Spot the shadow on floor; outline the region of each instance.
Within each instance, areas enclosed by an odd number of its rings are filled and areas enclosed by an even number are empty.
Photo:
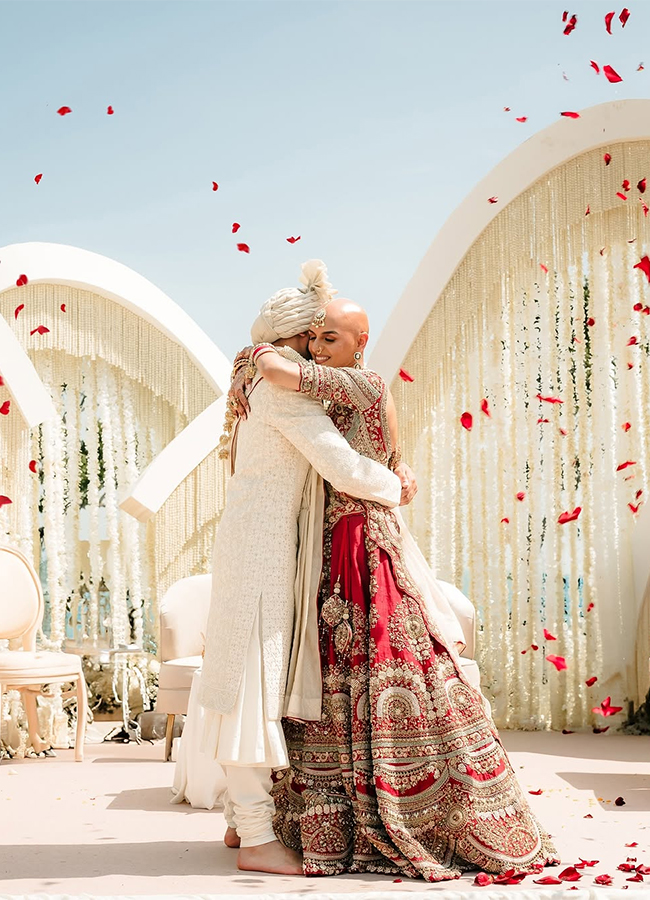
[[[580,791],[592,791],[594,799],[598,800],[601,808],[606,811],[620,813],[645,811],[650,811],[650,775],[627,773],[600,773],[566,772],[561,771],[556,774],[570,785]],[[625,800],[625,805],[617,806],[614,801],[620,796]]]
[[[175,812],[187,814],[197,813],[206,815],[211,813],[218,814],[223,812],[222,807],[216,807],[212,810],[198,808],[194,809],[188,803],[172,804],[172,792],[169,786],[164,787],[142,788],[121,791],[117,794],[106,794],[114,798],[110,803],[107,808],[111,810],[138,810],[152,812]]]

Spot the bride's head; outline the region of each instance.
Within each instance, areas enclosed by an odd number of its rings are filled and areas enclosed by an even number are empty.
[[[368,341],[369,323],[367,314],[360,306],[345,298],[331,300],[327,305],[317,312],[309,329],[309,350],[313,359],[317,364],[335,367],[364,367],[364,351]]]

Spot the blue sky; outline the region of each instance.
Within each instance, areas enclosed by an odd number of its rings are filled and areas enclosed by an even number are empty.
[[[616,99],[650,96],[650,3],[634,2],[624,31],[616,17],[610,37],[603,16],[614,6],[596,1],[565,4],[546,0],[431,2],[427,0],[261,0],[144,0],[16,2],[0,2],[3,43],[0,100],[4,127],[0,147],[0,244],[37,240],[72,244],[112,257],[146,276],[179,303],[229,356],[248,338],[248,328],[260,304],[278,288],[297,283],[301,261],[313,256],[326,260],[335,287],[367,306],[376,337],[439,228],[475,183],[527,137],[557,120],[559,112]],[[625,79],[615,86],[591,70],[589,59],[613,66]],[[569,37],[562,35],[562,10],[578,14],[578,26]],[[236,251],[237,239],[250,244],[250,256]],[[55,110],[70,105],[73,114],[60,118]],[[243,226],[237,236],[230,233],[234,220]],[[294,246],[285,241],[290,235],[303,235]],[[515,122],[515,115],[528,115],[525,125]]]

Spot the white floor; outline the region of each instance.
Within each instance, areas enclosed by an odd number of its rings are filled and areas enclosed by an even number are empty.
[[[578,892],[535,885],[530,875],[520,887],[490,888],[473,887],[473,874],[456,881],[432,885],[408,880],[399,883],[382,876],[307,879],[239,873],[236,867],[236,851],[228,850],[221,841],[225,828],[222,813],[169,804],[174,764],[162,762],[162,745],[87,745],[85,763],[74,763],[71,751],[60,751],[58,758],[0,763],[0,897],[33,894],[63,896],[158,895],[267,896],[310,894],[314,899],[363,892],[377,898],[405,892],[432,891],[447,900],[478,891],[488,898],[562,897],[567,898],[650,896],[650,876],[645,876],[645,884],[625,882],[631,876],[616,869],[629,855],[650,866],[650,738],[593,734],[504,733],[503,738],[525,789],[543,789],[542,796],[530,796],[531,804],[555,838],[564,865],[574,865],[580,858],[600,861],[595,867],[584,869]],[[613,888],[594,886],[594,876],[605,872],[614,876]],[[613,802],[622,795],[626,805],[617,807]],[[545,874],[557,874],[560,869],[547,869]]]

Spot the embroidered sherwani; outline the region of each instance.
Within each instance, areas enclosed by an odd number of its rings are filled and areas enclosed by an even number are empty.
[[[287,676],[293,635],[299,516],[304,489],[312,468],[341,492],[393,507],[399,503],[400,481],[382,465],[356,454],[330,420],[321,404],[300,393],[285,391],[259,379],[252,386],[249,399],[251,409],[247,419],[240,424],[237,437],[235,472],[230,480],[226,505],[216,536],[213,557],[213,583],[200,697],[203,706],[225,716],[237,710],[246,717],[246,703],[242,704],[242,686],[253,689],[250,667],[251,648],[259,638],[259,675],[264,723],[281,721]],[[259,759],[252,764],[277,764],[278,760]]]

